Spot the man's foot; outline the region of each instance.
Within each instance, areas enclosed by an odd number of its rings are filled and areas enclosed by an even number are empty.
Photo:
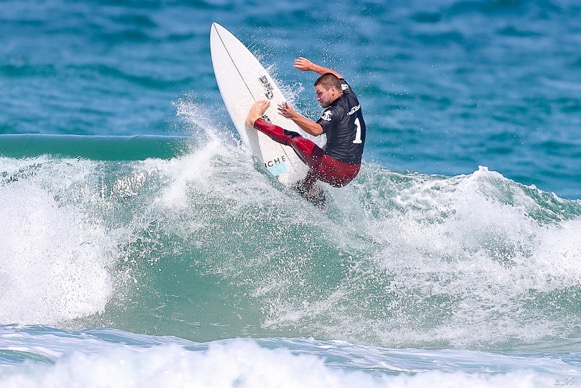
[[[291,187],[291,188],[303,197],[305,197],[309,191],[310,189],[311,188],[305,186],[304,181],[296,181]]]
[[[270,100],[262,99],[264,100],[259,100],[254,103],[249,112],[246,121],[247,126],[253,127],[256,120],[262,117],[262,116],[270,104]]]
[[[316,206],[320,208],[324,208],[326,204],[327,199],[324,191],[318,185],[312,184],[309,188],[304,181],[300,181],[292,185],[292,189],[296,191],[302,197]]]
[[[325,193],[320,187],[316,186],[315,187],[315,188],[311,190],[307,196],[304,196],[305,199],[310,202],[315,206],[321,209],[325,208],[327,202],[327,198]]]

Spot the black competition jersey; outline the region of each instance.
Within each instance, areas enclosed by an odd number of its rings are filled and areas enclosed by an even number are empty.
[[[343,91],[343,95],[337,99],[328,107],[323,111],[317,123],[321,125],[327,137],[327,142],[324,148],[326,154],[342,162],[360,165],[364,147],[366,128],[361,109],[360,104],[355,94],[345,80],[341,78],[341,83]]]

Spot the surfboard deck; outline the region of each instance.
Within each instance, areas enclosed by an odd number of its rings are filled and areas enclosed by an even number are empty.
[[[277,109],[278,105],[287,100],[268,72],[246,46],[226,29],[217,23],[213,23],[211,27],[210,40],[211,56],[215,75],[220,92],[230,117],[242,140],[250,149],[255,156],[264,164],[265,168],[281,182],[289,187],[296,182],[304,178],[307,172],[308,168],[290,147],[277,143],[261,132],[252,127],[246,126],[245,120],[252,105],[259,99],[270,99],[270,105],[265,114],[270,122],[285,129],[305,134],[293,121],[278,114]]]

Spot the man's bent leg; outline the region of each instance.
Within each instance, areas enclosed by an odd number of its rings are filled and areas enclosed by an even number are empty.
[[[264,133],[276,142],[292,147],[295,152],[305,164],[312,168],[316,167],[320,162],[324,154],[323,150],[310,140],[304,138],[298,133],[285,130],[282,128],[267,122],[264,119],[260,118],[254,122],[254,127]]]
[[[273,140],[284,145],[289,145],[292,138],[289,134],[293,132],[286,131],[282,128],[268,122],[262,118],[258,118],[254,123],[254,128],[255,128],[268,136]]]
[[[330,184],[335,187],[343,187],[349,183],[358,175],[361,165],[359,164],[352,164],[339,161],[333,158],[328,155],[324,155],[320,164],[319,163],[314,172],[317,178],[322,181]]]
[[[292,147],[295,152],[310,169],[305,179],[298,184],[297,191],[301,192],[308,193],[312,190],[317,180],[328,183],[335,187],[342,187],[346,185],[357,176],[360,168],[360,164],[351,164],[339,161],[325,154],[323,149],[310,140],[303,137],[298,133],[285,130],[260,118],[254,122],[254,127],[267,135],[273,140],[285,145]]]

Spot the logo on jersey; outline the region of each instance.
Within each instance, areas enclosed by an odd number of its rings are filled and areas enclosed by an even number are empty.
[[[331,121],[332,119],[332,115],[333,115],[332,111],[328,110],[325,110],[322,114],[320,118],[321,119],[327,121]]]
[[[360,110],[360,105],[358,105],[354,107],[346,114],[351,115],[355,113]]]
[[[264,76],[259,77],[259,81],[260,81],[263,87],[265,96],[270,100],[274,97],[273,91],[273,87],[267,78],[266,75],[262,75]]]

